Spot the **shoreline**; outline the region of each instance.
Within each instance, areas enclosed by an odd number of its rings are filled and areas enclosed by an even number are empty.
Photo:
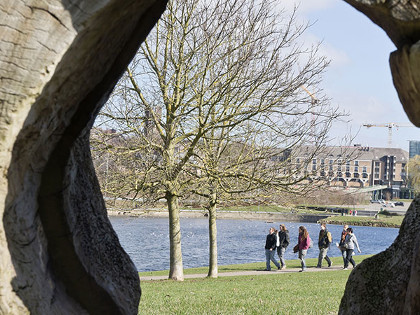
[[[331,213],[322,213],[318,214],[310,213],[298,213],[276,212],[264,212],[242,211],[227,211],[219,210],[217,213],[217,219],[232,219],[255,220],[267,221],[269,223],[276,221],[296,222],[317,223],[324,222],[328,224],[339,225],[348,224],[346,225],[360,226],[383,227],[399,228],[401,226],[397,224],[392,224],[376,220],[369,216],[357,216],[360,218],[366,218],[366,221],[357,221],[351,220],[355,217],[349,216],[348,220],[344,219],[348,216],[335,215]],[[121,216],[130,217],[157,218],[169,218],[169,213],[165,210],[141,210],[135,209],[126,211],[120,210],[107,210],[108,216],[112,216],[117,217]],[[180,218],[207,218],[208,214],[206,210],[192,210],[182,209],[180,212]],[[341,218],[339,220],[332,218],[331,217]]]
[[[316,223],[320,220],[328,218],[331,214],[320,214],[298,213],[261,212],[243,211],[227,211],[219,210],[217,213],[217,219],[238,219],[253,220],[276,221],[305,222],[312,223]],[[127,216],[131,217],[160,218],[165,218],[169,217],[168,211],[162,210],[131,210],[127,211],[115,210],[108,210],[108,216]],[[184,210],[180,210],[180,217],[187,218],[208,218],[207,210]]]

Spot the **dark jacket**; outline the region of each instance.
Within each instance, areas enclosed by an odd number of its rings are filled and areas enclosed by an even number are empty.
[[[289,233],[289,231],[287,230],[285,231],[279,230],[278,234],[279,242],[280,245],[278,246],[281,248],[287,248],[290,242]]]
[[[330,244],[331,244],[332,238],[330,233],[327,229],[323,230],[321,229],[319,233],[318,247],[321,249],[324,248],[329,248]]]
[[[273,234],[269,234],[267,235],[265,249],[270,249],[274,250],[276,247],[276,235],[274,232]]]
[[[341,234],[341,236],[339,246],[344,246],[346,235],[348,234],[346,230],[345,232],[344,229]]]

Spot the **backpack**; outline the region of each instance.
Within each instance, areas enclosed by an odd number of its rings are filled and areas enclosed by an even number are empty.
[[[327,235],[328,242],[330,245],[333,241],[332,235],[328,230]]]
[[[329,247],[332,242],[332,237],[331,233],[327,230],[326,229],[326,234],[324,234],[321,240],[320,245],[321,246],[323,246],[325,243],[326,248]]]
[[[311,238],[310,238],[308,234],[309,249],[310,248],[314,247],[313,246],[313,243]]]

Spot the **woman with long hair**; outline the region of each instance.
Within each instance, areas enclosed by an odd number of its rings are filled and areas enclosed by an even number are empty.
[[[301,261],[301,265],[302,269],[298,272],[302,272],[306,270],[305,257],[310,246],[311,241],[307,230],[304,226],[300,226],[299,229],[298,242],[297,246],[299,253],[298,257]]]

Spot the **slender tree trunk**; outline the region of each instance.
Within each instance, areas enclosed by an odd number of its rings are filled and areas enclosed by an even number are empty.
[[[208,277],[216,278],[218,277],[217,246],[217,229],[216,216],[217,218],[216,211],[216,205],[215,198],[212,197],[210,202],[209,211],[209,243],[210,247],[209,260],[209,268]]]
[[[168,202],[169,220],[169,225],[170,247],[170,264],[169,279],[180,281],[184,281],[183,266],[181,244],[181,235],[180,222],[179,211],[178,198],[175,194],[168,191],[166,194],[167,204]]]

